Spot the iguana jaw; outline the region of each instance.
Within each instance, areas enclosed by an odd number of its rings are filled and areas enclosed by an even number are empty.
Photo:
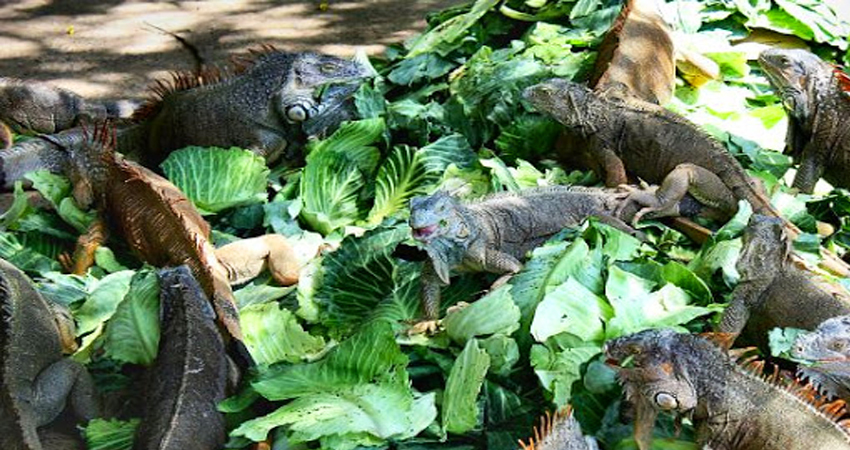
[[[413,237],[417,240],[421,242],[426,243],[430,240],[429,238],[438,230],[439,226],[438,224],[433,224],[422,227],[412,228]]]

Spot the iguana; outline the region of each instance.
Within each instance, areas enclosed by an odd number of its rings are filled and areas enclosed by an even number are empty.
[[[92,263],[95,249],[105,240],[110,231],[124,238],[129,247],[145,261],[157,267],[187,264],[214,306],[219,321],[234,339],[242,340],[235,301],[230,284],[244,282],[268,268],[275,279],[284,284],[291,284],[298,280],[298,264],[293,252],[282,235],[269,235],[238,241],[216,250],[209,241],[210,227],[190,201],[178,188],[164,178],[141,166],[123,158],[113,151],[115,138],[107,122],[86,135],[86,140],[71,154],[70,171],[74,197],[78,204],[84,207],[95,204],[101,217],[92,223],[87,233],[80,238],[74,260],[74,273],[83,273]]]
[[[831,318],[824,321],[813,331],[798,335],[791,349],[791,357],[808,361],[810,363],[800,366],[797,372],[798,376],[809,381],[822,393],[830,397],[836,397],[846,401],[850,401],[850,316],[846,315]]]
[[[0,448],[14,450],[39,450],[43,448],[36,429],[54,421],[68,404],[80,420],[89,420],[99,415],[100,409],[98,396],[88,372],[81,364],[63,356],[63,347],[54,311],[45,299],[38,293],[30,280],[18,269],[0,258],[0,349]]]
[[[309,135],[319,135],[332,130],[340,123],[354,116],[351,96],[364,78],[370,75],[367,69],[357,62],[309,52],[287,53],[267,48],[242,62],[233,71],[207,70],[201,73],[176,73],[171,82],[159,82],[154,91],[156,96],[134,112],[132,123],[118,125],[116,150],[148,167],[155,167],[172,151],[190,145],[228,147],[235,146],[252,150],[272,161],[284,154],[295,155]],[[84,139],[80,127],[24,142],[0,153],[0,182],[7,188],[29,171],[43,169],[61,173],[66,170],[68,154],[74,153]]]
[[[440,315],[440,286],[449,284],[451,270],[481,271],[499,274],[514,274],[522,268],[521,260],[525,254],[564,228],[577,226],[592,216],[635,236],[642,237],[641,233],[625,223],[620,217],[629,218],[636,208],[623,208],[622,201],[629,194],[608,189],[554,186],[528,189],[515,193],[494,194],[470,203],[462,203],[443,190],[426,197],[416,197],[411,200],[409,224],[414,238],[422,243],[429,257],[422,270],[422,297],[425,320],[433,321]],[[696,213],[700,210],[684,200],[681,208],[670,208],[678,213]]]
[[[0,148],[5,149],[11,145],[12,139],[11,132],[56,133],[79,125],[84,121],[125,118],[129,118],[140,104],[132,101],[89,101],[75,93],[45,83],[0,77]]]
[[[788,129],[786,139],[786,152],[800,165],[792,186],[805,193],[811,193],[821,176],[833,185],[840,187],[850,187],[850,180],[846,175],[850,165],[850,76],[835,66],[822,60],[810,52],[799,49],[777,49],[764,50],[759,56],[759,63],[768,79],[780,97],[789,117]]]
[[[223,448],[226,436],[224,417],[216,408],[218,402],[224,399],[228,370],[228,364],[223,341],[215,326],[215,315],[204,292],[186,265],[159,271],[161,318],[161,337],[156,361],[151,370],[153,375],[147,395],[147,408],[136,434],[134,450],[210,450]]]
[[[529,437],[527,445],[523,440],[518,441],[523,450],[598,450],[598,445],[593,437],[583,435],[579,424],[572,413],[572,409],[568,406],[553,414],[548,412],[540,420],[540,427],[534,427],[533,436]]]
[[[653,424],[659,410],[689,417],[694,425],[699,448],[708,449],[764,450],[850,450],[850,433],[836,418],[843,413],[843,402],[828,404],[809,403],[806,399],[813,391],[795,384],[782,387],[778,376],[763,377],[758,369],[759,364],[750,364],[751,370],[739,365],[719,347],[705,338],[688,334],[679,334],[671,330],[648,330],[609,341],[604,350],[608,363],[615,368],[628,400],[636,406],[635,437],[640,450],[650,449]]]
[[[719,327],[721,333],[743,333],[742,337],[746,343],[757,345],[763,349],[767,348],[767,333],[775,327],[789,327],[813,330],[824,320],[840,315],[850,314],[850,293],[838,283],[830,282],[807,267],[802,259],[793,252],[781,219],[757,215],[752,216],[743,236],[743,247],[736,266],[741,278],[732,295],[732,300],[723,315]]]

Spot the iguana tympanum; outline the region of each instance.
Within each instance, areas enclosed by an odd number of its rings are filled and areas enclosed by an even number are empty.
[[[758,364],[750,365],[750,369],[740,366],[719,347],[705,338],[688,334],[679,334],[671,330],[648,330],[618,338],[607,343],[604,350],[608,363],[614,367],[628,399],[636,406],[635,437],[641,450],[649,450],[655,418],[660,410],[690,417],[695,428],[697,443],[701,449],[752,450],[850,450],[850,432],[835,420],[843,411],[843,402],[825,405],[806,402],[814,389],[796,385],[782,386],[778,376],[764,377],[758,369]]]
[[[799,49],[768,49],[759,54],[759,64],[779,96],[789,116],[789,121],[786,139],[786,152],[800,165],[792,185],[805,193],[811,193],[821,176],[835,186],[850,188],[850,179],[846,176],[850,167],[850,76],[835,66],[824,61],[810,52]]]
[[[224,417],[216,408],[218,402],[224,399],[228,372],[228,363],[223,341],[215,326],[215,315],[203,290],[186,265],[174,268],[164,269],[159,272],[161,321],[161,338],[147,393],[146,410],[136,434],[134,450],[213,450],[223,448],[226,436]]]
[[[95,249],[106,239],[109,232],[113,232],[124,239],[129,247],[145,261],[157,267],[167,266],[188,265],[214,306],[219,321],[236,340],[242,339],[234,297],[230,285],[243,282],[254,277],[267,268],[278,282],[286,285],[295,283],[298,279],[299,267],[293,251],[282,235],[268,235],[243,240],[215,249],[209,241],[210,227],[187,197],[168,180],[137,164],[123,158],[114,151],[114,134],[107,123],[89,132],[79,147],[71,155],[70,173],[75,201],[85,208],[94,204],[101,216],[79,240],[74,259],[73,273],[84,273],[93,261]]]
[[[190,73],[175,74],[172,82],[160,82],[155,89],[155,98],[135,111],[131,123],[118,125],[116,150],[148,167],[156,167],[170,152],[190,145],[228,147],[234,146],[253,150],[271,161],[283,155],[294,156],[307,138],[331,131],[343,121],[354,117],[351,96],[365,77],[369,76],[367,69],[357,62],[309,52],[287,53],[268,48],[254,54],[253,59],[244,61],[232,73],[208,70],[200,74]],[[81,128],[72,129],[28,140],[0,153],[0,184],[9,187],[27,172],[38,169],[64,172],[69,154],[74,153],[84,139]]]
[[[598,445],[593,437],[583,435],[580,425],[572,413],[572,408],[568,406],[553,414],[548,412],[540,420],[540,427],[534,426],[533,436],[529,437],[527,444],[522,440],[518,441],[523,450],[598,450]]]
[[[783,223],[780,219],[754,214],[744,232],[742,249],[736,267],[742,277],[732,294],[731,303],[724,312],[719,328],[722,333],[742,333],[743,342],[767,349],[767,332],[776,327],[789,327],[813,330],[824,320],[840,315],[850,314],[850,293],[838,283],[830,282],[807,267],[803,259],[792,251]]]
[[[11,144],[11,132],[57,133],[63,130],[78,126],[84,121],[126,118],[130,117],[139,104],[131,101],[89,101],[70,91],[39,82],[0,77],[0,149],[8,148]]]
[[[809,381],[822,393],[827,396],[840,398],[846,402],[850,402],[850,314],[831,318],[823,322],[813,331],[798,335],[791,349],[791,356],[797,358],[808,361],[807,365],[800,365],[797,372],[798,376]]]
[[[442,190],[428,197],[417,197],[411,200],[409,224],[413,232],[413,237],[422,243],[429,257],[422,270],[422,297],[425,320],[434,321],[440,315],[440,287],[448,284],[452,270],[489,272],[499,274],[514,274],[522,268],[521,259],[530,251],[564,228],[577,226],[590,217],[595,217],[628,233],[642,238],[642,234],[625,223],[620,217],[627,219],[635,213],[634,203],[623,206],[623,199],[631,194],[609,189],[554,186],[528,189],[515,193],[494,194],[470,203],[463,203]],[[682,205],[670,209],[679,214],[686,212],[697,214],[700,209]]]
[[[36,290],[31,281],[18,269],[0,258],[0,448],[14,450],[39,450],[43,448],[36,429],[54,421],[68,403],[77,417],[86,421],[98,416],[100,411],[99,401],[93,383],[86,369],[77,362],[63,356],[63,345],[60,338],[61,332],[52,308]]]

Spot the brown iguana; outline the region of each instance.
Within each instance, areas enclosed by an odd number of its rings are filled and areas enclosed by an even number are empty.
[[[743,341],[767,349],[767,332],[776,327],[789,327],[813,330],[824,320],[840,315],[850,314],[850,293],[838,283],[831,283],[806,267],[802,258],[793,253],[782,222],[779,218],[756,215],[752,216],[743,236],[743,247],[736,267],[742,277],[732,294],[732,299],[721,320],[719,331],[726,333],[742,333]]]
[[[215,315],[203,290],[185,265],[159,271],[161,318],[161,337],[156,361],[151,370],[153,375],[147,395],[147,408],[136,434],[134,450],[210,450],[223,448],[226,436],[224,416],[215,407],[224,399],[228,373],[228,363],[222,339],[215,326]]]
[[[786,139],[786,152],[800,165],[792,186],[805,193],[811,193],[821,176],[833,185],[840,187],[850,187],[850,180],[846,175],[850,165],[850,77],[835,66],[822,60],[810,52],[799,49],[777,49],[764,50],[759,56],[759,63],[768,79],[781,98],[789,117],[788,129]]]
[[[571,407],[567,406],[563,409],[552,414],[548,412],[540,420],[540,427],[534,426],[533,436],[529,437],[527,445],[523,440],[518,441],[523,450],[598,450],[598,445],[593,437],[583,435],[579,424],[573,415]]]
[[[650,449],[653,424],[659,411],[667,411],[689,417],[695,426],[697,444],[703,449],[772,450],[850,450],[850,432],[835,419],[843,413],[843,402],[828,404],[808,403],[806,399],[813,390],[795,385],[781,386],[778,376],[764,378],[759,371],[740,366],[715,344],[699,336],[677,333],[671,330],[647,330],[635,334],[618,338],[607,343],[604,350],[609,364],[616,369],[627,398],[636,406],[635,437],[640,450]]]
[[[369,75],[368,70],[356,62],[310,52],[286,53],[267,48],[260,52],[255,52],[252,59],[243,61],[232,71],[207,70],[201,73],[176,73],[171,82],[159,82],[155,89],[155,98],[136,110],[131,123],[118,125],[116,150],[148,167],[155,167],[172,151],[190,145],[228,147],[235,146],[255,151],[272,161],[286,152],[290,156],[295,155],[308,136],[322,135],[354,116],[351,95],[357,90],[360,81]],[[28,140],[0,153],[0,183],[8,188],[28,171],[45,169],[60,173],[66,170],[68,155],[76,150],[84,140],[80,127]]]
[[[63,345],[60,338],[61,330],[51,307],[37,291],[30,280],[18,269],[0,258],[0,350],[0,448],[6,450],[39,450],[43,448],[36,429],[54,421],[69,402],[74,414],[81,420],[89,420],[99,415],[100,407],[94,385],[85,368],[77,362],[63,356]]]
[[[74,273],[83,273],[92,264],[94,251],[106,238],[110,230],[125,239],[128,246],[145,261],[157,267],[187,264],[214,305],[219,321],[234,339],[242,340],[235,301],[230,284],[244,282],[268,268],[276,280],[283,284],[293,284],[298,278],[298,266],[293,251],[282,235],[269,235],[238,241],[216,250],[209,241],[210,227],[190,201],[178,188],[164,178],[141,166],[125,159],[113,151],[114,136],[107,122],[94,130],[71,155],[71,176],[74,198],[84,208],[94,203],[101,216],[80,239],[74,259]]]
[[[433,321],[440,315],[440,286],[449,284],[451,270],[492,272],[498,274],[514,274],[523,268],[520,260],[527,253],[566,227],[575,227],[591,216],[633,235],[642,237],[642,233],[627,225],[620,217],[629,218],[635,208],[623,208],[622,202],[629,194],[609,189],[554,186],[528,189],[515,193],[493,194],[471,203],[462,203],[442,190],[428,197],[416,197],[411,200],[409,225],[413,231],[413,237],[423,244],[429,257],[422,271],[423,308],[426,320]],[[675,210],[677,214],[697,214],[701,212],[699,204],[685,199]],[[429,328],[434,324],[422,325]]]
[[[813,331],[798,335],[791,349],[792,357],[810,362],[799,367],[797,373],[798,377],[809,380],[821,393],[830,397],[836,397],[846,401],[850,401],[850,316],[846,315],[831,318],[823,322]]]
[[[130,101],[89,101],[70,91],[39,82],[0,77],[0,148],[4,149],[10,147],[12,140],[11,132],[57,133],[63,130],[78,126],[84,121],[125,118],[129,118],[140,104]]]

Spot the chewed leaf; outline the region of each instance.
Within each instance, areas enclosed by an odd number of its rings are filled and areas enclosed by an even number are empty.
[[[104,348],[107,355],[119,361],[145,365],[151,364],[157,356],[159,340],[159,285],[155,271],[142,271],[133,276],[128,293],[119,305],[106,327]]]
[[[185,193],[201,211],[215,213],[232,207],[254,203],[260,203],[266,200],[266,185],[269,171],[262,157],[250,151],[237,148],[224,149],[215,147],[206,148],[191,146],[171,153],[161,166],[168,179]]]

